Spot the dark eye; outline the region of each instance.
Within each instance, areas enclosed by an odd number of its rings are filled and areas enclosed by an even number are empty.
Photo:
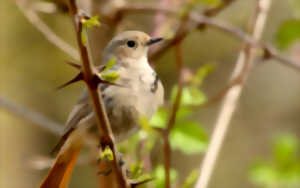
[[[127,42],[127,46],[131,48],[135,46],[136,45],[135,41],[130,40]]]

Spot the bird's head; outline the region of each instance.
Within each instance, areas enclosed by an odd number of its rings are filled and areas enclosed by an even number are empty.
[[[119,34],[112,39],[108,44],[104,51],[103,56],[103,61],[106,62],[111,58],[114,56],[117,60],[122,62],[123,61],[130,62],[141,59],[142,58],[147,57],[147,53],[150,46],[162,40],[164,38],[152,38],[147,34],[143,32],[137,31],[126,31]]]

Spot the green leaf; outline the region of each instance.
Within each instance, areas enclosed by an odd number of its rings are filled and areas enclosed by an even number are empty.
[[[130,174],[130,179],[138,179],[142,174],[142,170],[143,166],[141,162],[136,163],[138,164],[131,164],[130,167],[130,172],[129,176]]]
[[[101,77],[105,80],[109,82],[115,82],[119,77],[120,76],[119,73],[115,72],[109,72],[111,73],[101,74]]]
[[[171,131],[170,140],[171,146],[173,149],[177,149],[187,154],[192,154],[202,152],[206,150],[207,146],[208,143],[207,138],[205,133],[197,122],[193,122],[181,121],[183,122],[178,121],[175,125],[173,130]]]
[[[100,27],[101,25],[98,19],[100,17],[97,15],[95,16],[94,16],[88,19],[84,19],[86,18],[81,19],[82,27],[81,35],[81,39],[83,44],[86,45],[87,39],[87,30],[93,27]]]
[[[255,167],[254,165],[250,171],[249,177],[252,182],[258,185],[265,186],[270,186],[276,184],[276,183],[278,179],[278,174],[276,170],[269,164],[262,163],[260,164],[256,164]]]
[[[168,116],[168,114],[165,108],[159,108],[157,112],[153,115],[149,122],[152,127],[162,128],[166,127],[167,120]]]
[[[83,19],[81,20],[83,27],[89,29],[93,27],[100,27],[101,25],[101,24],[98,19],[99,19],[99,15],[96,15],[88,19]]]
[[[100,159],[105,159],[109,161],[115,160],[114,159],[113,153],[109,146],[106,146],[104,150],[104,152],[103,150],[100,154]]]
[[[195,87],[190,86],[188,87],[183,88],[182,93],[181,99],[180,102],[181,105],[200,105],[204,103],[207,99],[204,93],[197,88]],[[171,100],[174,104],[176,96],[178,89],[178,87],[176,86],[172,89],[171,96]]]
[[[195,75],[192,80],[192,85],[196,87],[200,87],[202,85],[203,81],[206,77],[209,74],[215,69],[215,65],[211,64],[207,64],[205,65],[200,67],[197,71]]]
[[[183,106],[179,108],[177,112],[176,119],[176,121],[180,121],[182,119],[187,117],[193,112],[192,108],[184,106]]]
[[[284,166],[285,165],[296,160],[296,155],[297,149],[299,146],[299,144],[297,139],[294,135],[288,134],[284,134],[286,135],[282,135],[275,140],[274,149],[274,153],[276,161],[280,164]]]
[[[293,19],[291,20],[287,20],[282,23],[279,28],[277,32],[276,37],[279,47],[283,49],[286,48],[294,42],[300,39],[300,20],[298,19]]]
[[[114,57],[113,57],[106,63],[105,67],[102,72],[105,72],[109,70],[114,66],[116,62],[116,58]]]
[[[153,131],[153,128],[151,126],[147,117],[142,115],[141,117],[140,115],[140,122],[139,120],[141,128],[149,134],[150,132],[150,135]]]
[[[155,179],[154,178],[155,188],[164,188],[165,180],[165,170],[163,166],[161,165],[159,165],[159,167],[158,165],[154,171],[154,175]],[[171,183],[175,182],[177,175],[177,171],[176,173],[175,169],[171,169],[170,172],[170,177]]]
[[[192,188],[193,186],[196,182],[199,175],[199,170],[193,170],[188,176],[185,181],[182,187],[185,188]]]

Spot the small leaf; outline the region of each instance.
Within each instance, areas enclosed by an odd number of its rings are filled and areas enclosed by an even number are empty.
[[[81,40],[84,45],[86,45],[87,39],[87,30],[93,27],[100,27],[101,25],[98,19],[100,17],[97,15],[95,16],[94,16],[88,19],[84,18],[81,19],[82,26],[81,35]]]
[[[159,165],[159,167],[158,165],[154,171],[154,175],[155,179],[154,178],[155,188],[164,188],[165,180],[165,170],[163,166],[161,165]],[[175,182],[177,175],[177,173],[175,169],[171,169],[170,172],[170,177],[171,183]]]
[[[180,107],[177,112],[176,119],[177,121],[182,119],[183,118],[184,118],[190,115],[193,111],[190,107]]]
[[[300,19],[295,19],[291,20],[287,20],[282,23],[279,28],[277,32],[276,37],[279,47],[283,49],[286,48],[294,42],[300,39]]]
[[[253,169],[250,170],[250,174],[249,176],[251,181],[256,184],[259,185],[267,187],[272,185],[276,184],[276,183],[278,179],[278,174],[276,170],[270,164],[260,163],[262,164],[257,164],[251,168]]]
[[[142,174],[142,170],[143,166],[141,162],[136,163],[138,164],[134,164],[130,165],[130,179],[138,179]]]
[[[152,127],[161,128],[167,127],[166,126],[168,115],[166,109],[162,108],[159,108],[157,112],[153,115],[149,122]]]
[[[149,123],[149,122],[148,118],[142,115],[140,117],[140,122],[139,120],[141,128],[149,134],[151,134],[153,131],[153,129]]]
[[[101,24],[98,19],[99,19],[99,16],[97,15],[94,16],[88,19],[83,18],[81,21],[83,25],[83,27],[89,29],[93,27],[100,27],[101,25]]]
[[[104,152],[103,150],[100,154],[100,159],[105,159],[109,161],[115,160],[114,159],[113,153],[109,146],[106,146],[104,150]]]
[[[182,187],[185,188],[192,188],[193,186],[196,182],[199,175],[199,170],[193,170],[188,176],[185,181]]]
[[[208,142],[207,139],[205,132],[202,129],[198,123],[194,122],[189,122],[185,121],[183,122],[178,121],[175,125],[175,126],[171,133],[170,138],[171,147],[174,149],[177,149],[187,154],[192,154],[202,152],[206,150]]]
[[[292,135],[288,134],[284,135],[282,135],[275,140],[274,148],[274,152],[275,158],[278,163],[282,165],[286,165],[288,163],[292,162],[296,160],[296,154],[299,144],[296,137]]]
[[[197,88],[195,87],[190,86],[188,87],[183,88],[181,99],[180,103],[182,104],[180,105],[200,105],[204,103],[207,99],[204,93]],[[171,95],[171,101],[174,102],[176,97],[176,92],[177,94],[178,87],[174,87],[172,90]]]
[[[215,69],[215,66],[212,64],[207,64],[205,65],[200,67],[197,71],[195,75],[192,80],[192,85],[196,87],[200,87],[202,85],[203,81],[207,76],[210,73]]]
[[[119,77],[120,76],[119,73],[115,72],[109,72],[111,73],[101,74],[101,77],[105,80],[109,82],[115,82]]]
[[[109,70],[114,66],[116,62],[116,58],[114,57],[112,57],[106,64],[104,70],[103,68],[102,72],[105,72]]]

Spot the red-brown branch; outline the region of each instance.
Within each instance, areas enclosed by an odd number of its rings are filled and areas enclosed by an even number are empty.
[[[114,141],[114,139],[110,125],[105,109],[101,96],[101,91],[97,89],[98,83],[95,78],[98,78],[93,64],[90,63],[88,53],[88,49],[84,44],[81,37],[81,33],[83,28],[81,21],[83,17],[80,15],[76,5],[75,0],[69,0],[68,5],[70,14],[72,18],[76,33],[77,42],[79,47],[81,58],[82,64],[82,68],[84,80],[88,88],[89,92],[94,108],[95,114],[97,118],[99,131],[100,135],[100,140],[101,148],[103,149],[108,145],[112,151],[114,156],[113,165],[112,164],[113,170],[116,174],[116,180],[120,188],[128,187],[128,183],[125,176],[120,167],[118,162],[119,158],[117,155],[117,150]]]

